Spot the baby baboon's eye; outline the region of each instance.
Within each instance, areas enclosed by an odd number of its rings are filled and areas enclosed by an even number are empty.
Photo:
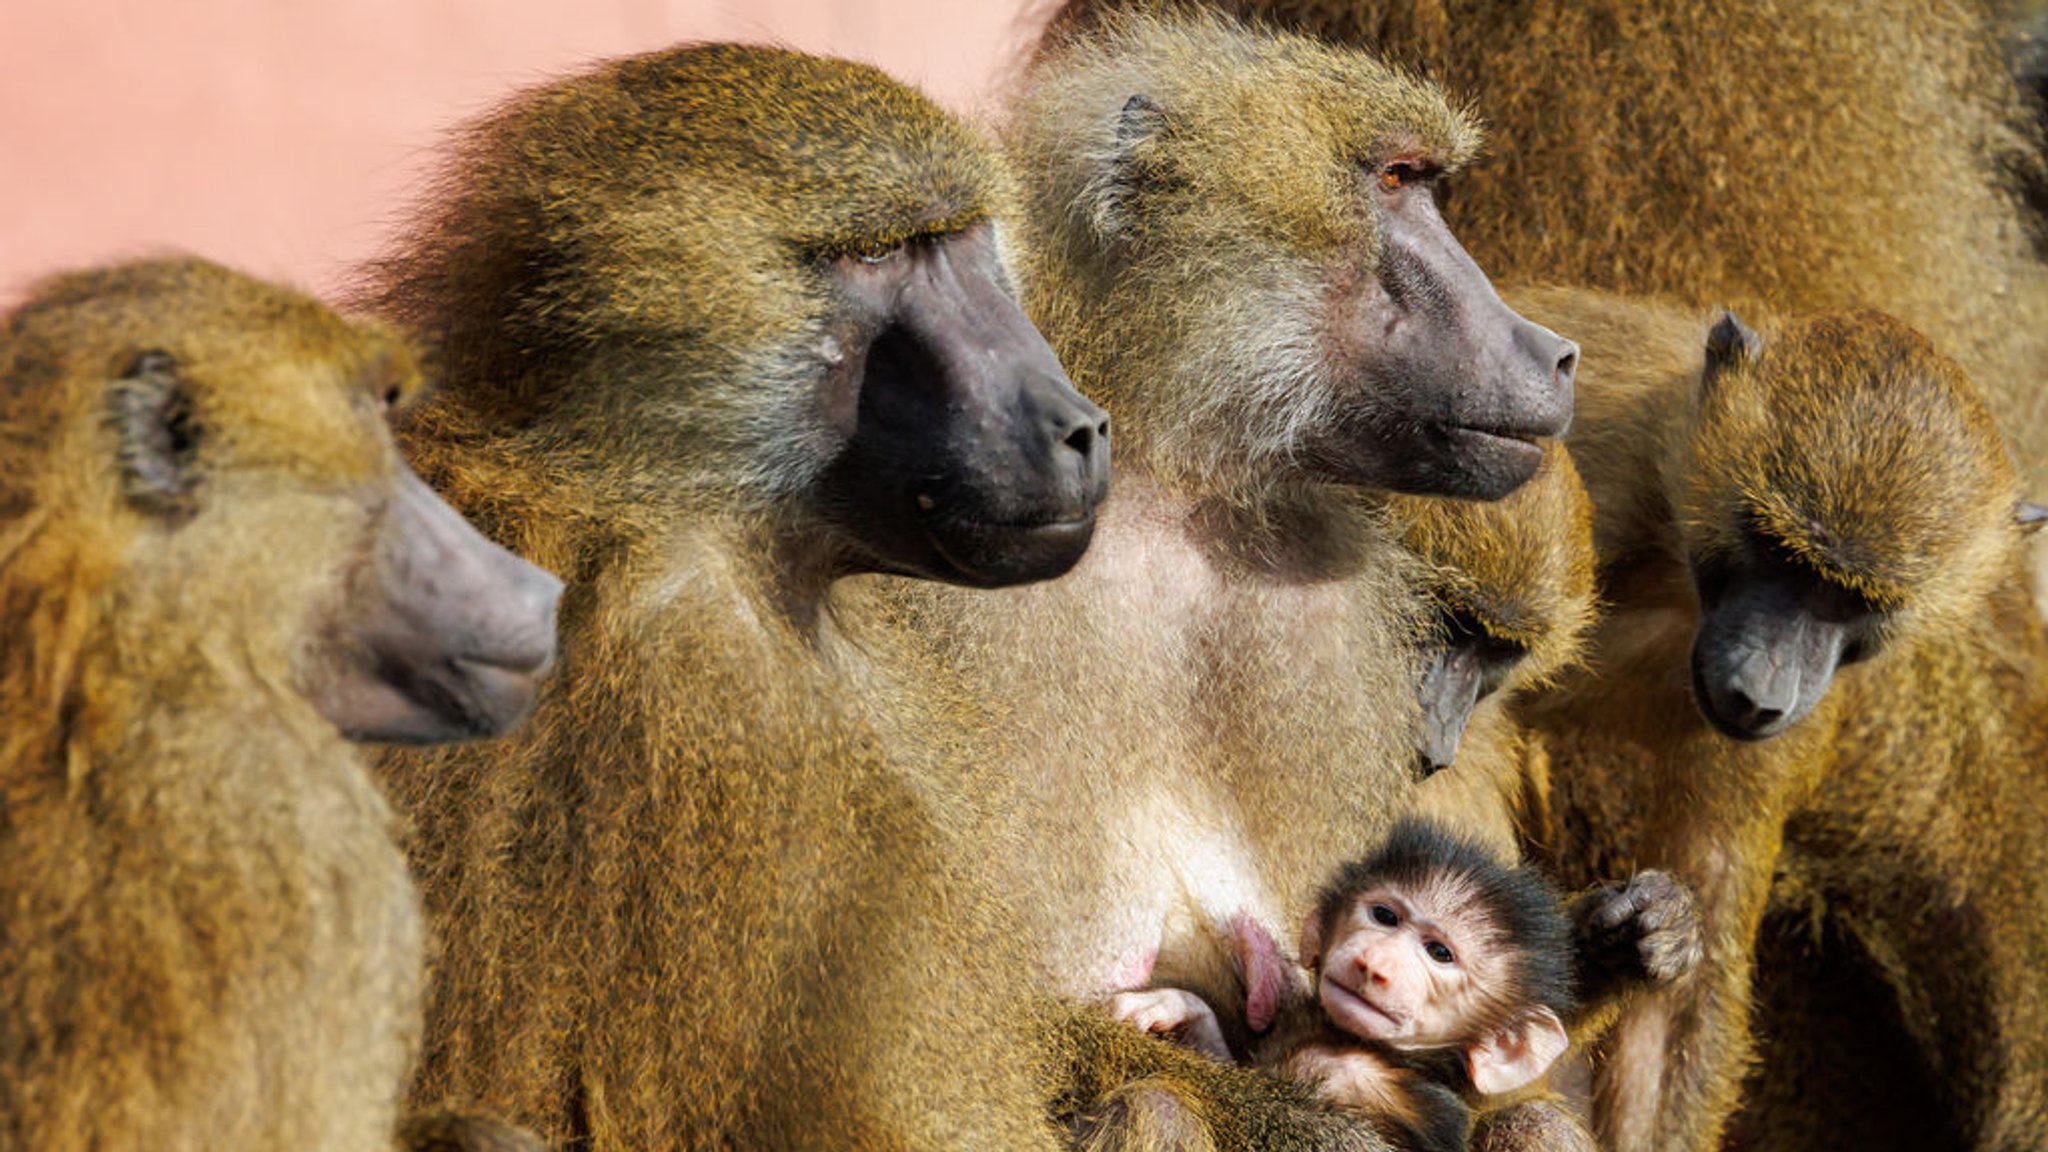
[[[1441,965],[1449,965],[1455,962],[1455,955],[1449,947],[1440,941],[1430,940],[1425,943],[1425,951],[1433,961]]]
[[[1370,910],[1370,914],[1375,923],[1385,927],[1397,927],[1400,922],[1398,914],[1389,906],[1382,904],[1373,904]]]

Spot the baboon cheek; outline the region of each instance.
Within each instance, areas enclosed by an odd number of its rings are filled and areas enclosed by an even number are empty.
[[[864,302],[878,329],[865,349],[848,441],[825,475],[822,497],[829,514],[856,544],[867,564],[885,571],[974,586],[1002,586],[1057,577],[1078,561],[1092,538],[1096,510],[1108,494],[1109,416],[1075,390],[1052,351],[1002,284],[996,254],[985,228],[958,235],[914,245],[882,265],[844,268],[847,298]]]

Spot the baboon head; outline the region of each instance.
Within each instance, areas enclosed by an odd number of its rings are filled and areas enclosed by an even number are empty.
[[[877,570],[982,586],[1058,576],[1083,554],[1108,483],[1108,417],[1077,392],[1017,302],[1006,231],[1014,190],[993,152],[961,122],[874,68],[765,47],[713,43],[629,58],[522,97],[474,127],[446,177],[447,195],[402,256],[383,267],[383,302],[433,337],[450,394],[581,485],[596,514],[667,505],[768,514],[810,562],[838,574]]]
[[[1596,610],[1591,501],[1562,442],[1549,441],[1536,477],[1508,497],[1493,503],[1406,496],[1389,499],[1390,518],[1405,547],[1424,561],[1436,632],[1422,644],[1420,768],[1424,775],[1450,767],[1477,704],[1498,693],[1537,686],[1559,673],[1576,658]]]
[[[1705,367],[1673,498],[1702,607],[1691,665],[1699,707],[1718,729],[1737,739],[1767,739],[1801,720],[1825,696],[1839,667],[1873,657],[1903,634],[1957,626],[1998,574],[2021,529],[2012,465],[1994,423],[1961,370],[1917,333],[1878,312],[1854,311],[1821,315],[1764,339],[1728,313],[1708,335]]]
[[[553,656],[557,580],[482,538],[411,473],[396,453],[385,417],[420,389],[420,375],[406,345],[378,326],[345,321],[315,301],[195,259],[164,259],[60,277],[43,284],[8,321],[0,361],[0,428],[7,429],[8,475],[0,507],[20,535],[0,555],[5,585],[82,588],[104,607],[122,665],[172,687],[206,681],[221,664],[289,682],[350,738],[421,743],[496,734],[524,715]]]
[[[1369,488],[1494,500],[1534,475],[1545,439],[1569,425],[1576,347],[1506,307],[1439,217],[1432,187],[1473,157],[1478,130],[1435,89],[1365,55],[1292,35],[1253,33],[1212,15],[1116,16],[1049,49],[1032,70],[1010,137],[1018,164],[1033,175],[1031,222],[1042,234],[1044,306],[1034,309],[1082,383],[1118,413],[1125,440],[1164,476],[1227,488],[1303,478]]]

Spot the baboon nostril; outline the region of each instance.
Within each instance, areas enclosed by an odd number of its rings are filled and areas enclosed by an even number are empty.
[[[1084,455],[1088,454],[1092,449],[1097,433],[1097,429],[1084,425],[1075,429],[1065,438],[1064,443],[1069,447]]]
[[[1554,369],[1554,378],[1561,382],[1569,381],[1574,377],[1578,353],[1577,348],[1573,347],[1567,350],[1558,360]]]
[[[1727,699],[1729,718],[1748,730],[1755,732],[1763,731],[1782,720],[1786,713],[1784,709],[1770,706],[1760,703],[1741,690],[1732,690]]]

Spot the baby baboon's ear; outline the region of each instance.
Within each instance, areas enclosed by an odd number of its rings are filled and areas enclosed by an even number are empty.
[[[1322,938],[1323,932],[1319,916],[1312,909],[1304,918],[1300,931],[1298,943],[1298,955],[1301,964],[1313,973],[1319,970],[1321,954],[1324,942]]]
[[[174,357],[162,350],[141,351],[109,389],[110,416],[118,437],[118,451],[124,489],[130,502],[141,509],[179,522],[196,509],[192,494],[197,485],[196,454],[201,430],[191,411],[190,399]]]
[[[1568,1035],[1558,1016],[1547,1007],[1538,1007],[1518,1017],[1471,1045],[1467,1050],[1468,1071],[1474,1087],[1481,1095],[1492,1096],[1515,1091],[1537,1081],[1569,1046]]]

